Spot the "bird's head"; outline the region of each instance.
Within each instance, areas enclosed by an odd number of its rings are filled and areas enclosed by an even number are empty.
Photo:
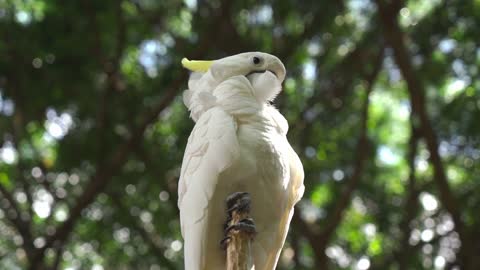
[[[234,76],[245,76],[250,82],[254,91],[255,96],[261,101],[271,100],[281,91],[281,84],[285,78],[286,72],[284,65],[277,57],[266,53],[258,52],[248,52],[227,57],[212,61],[191,61],[184,58],[182,61],[182,65],[189,70],[205,74],[207,78],[211,78],[217,85],[222,82]]]

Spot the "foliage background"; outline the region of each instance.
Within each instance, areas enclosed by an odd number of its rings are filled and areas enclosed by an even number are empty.
[[[296,212],[278,269],[480,269],[479,163],[480,153],[480,83],[477,79],[480,62],[480,0],[390,0],[307,0],[303,1],[137,0],[71,1],[49,0],[0,0],[0,269],[182,269],[182,241],[179,228],[176,192],[180,163],[188,135],[193,125],[181,101],[181,90],[186,88],[187,72],[179,66],[181,57],[212,59],[252,50],[269,52],[281,57],[288,70],[283,92],[275,103],[290,122],[289,138],[303,161],[306,173],[306,193]]]

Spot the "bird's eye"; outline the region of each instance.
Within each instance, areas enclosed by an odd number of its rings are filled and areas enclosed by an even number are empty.
[[[255,56],[254,58],[253,56],[253,64],[257,65],[261,63],[261,58]]]

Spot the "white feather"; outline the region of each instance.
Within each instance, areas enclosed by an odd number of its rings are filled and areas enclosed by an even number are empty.
[[[178,194],[178,204],[180,212],[182,234],[185,240],[185,269],[204,269],[205,259],[211,257],[207,251],[208,236],[206,232],[210,224],[208,217],[211,205],[211,200],[217,184],[219,176],[236,158],[239,152],[239,148],[236,136],[236,125],[232,117],[219,108],[212,108],[203,114],[197,123],[189,138],[182,165]]]
[[[275,75],[271,71],[267,71],[262,73],[254,73],[247,76],[248,80],[250,81],[252,86],[255,90],[255,96],[259,102],[271,101],[280,93],[281,89],[281,85],[279,81]]]
[[[258,232],[253,244],[253,257],[256,270],[274,270],[286,238],[294,206],[303,195],[303,170],[301,162],[287,140],[288,122],[274,107],[267,104],[281,89],[281,82],[284,76],[283,64],[275,57],[263,54],[266,69],[272,65],[280,75],[280,81],[272,72],[256,73],[246,76],[252,69],[247,60],[258,53],[248,53],[221,59],[206,73],[192,75],[189,82],[189,89],[184,92],[184,101],[196,123],[188,141],[182,166],[179,187],[179,200],[182,234],[185,240],[185,270],[225,270],[225,255],[218,244],[223,237],[222,225],[225,221],[225,200],[228,195],[237,191],[248,191],[252,198],[252,208],[251,215],[255,222]]]

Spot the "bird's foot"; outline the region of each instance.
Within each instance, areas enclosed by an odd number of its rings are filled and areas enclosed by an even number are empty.
[[[226,250],[228,246],[229,241],[230,243],[231,237],[229,236],[227,236],[223,238],[220,242],[220,244],[223,250]]]
[[[224,226],[225,237],[221,240],[220,244],[225,250],[231,241],[235,242],[244,237],[253,238],[256,233],[256,228],[253,219],[247,217],[249,213],[251,201],[250,194],[246,192],[236,192],[227,197],[226,201],[227,209],[227,220]]]
[[[225,235],[227,235],[233,230],[245,232],[245,233],[253,235],[256,233],[256,229],[254,221],[250,218],[240,220],[238,223],[228,226],[225,230]]]
[[[231,218],[233,211],[244,212],[248,212],[250,209],[250,205],[251,201],[250,194],[246,192],[236,192],[227,197],[226,201],[227,207],[227,212],[230,218]]]
[[[230,235],[232,231],[244,232],[248,235],[253,238],[253,237],[256,233],[256,227],[252,218],[246,218],[246,219],[240,220],[238,223],[230,225],[225,228],[225,236],[220,242],[221,247],[222,247],[225,251],[228,245],[228,244],[232,238]]]
[[[223,228],[225,232],[228,227],[229,227],[232,220],[232,217],[230,213],[227,218],[227,221],[225,222]]]

